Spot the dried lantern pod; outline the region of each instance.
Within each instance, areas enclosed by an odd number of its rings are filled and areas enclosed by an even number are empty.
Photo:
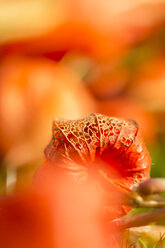
[[[46,147],[45,152],[46,162],[43,167],[47,170],[53,166],[62,171],[62,173],[68,174],[72,177],[79,181],[88,180],[91,174],[94,175],[94,179],[98,180],[98,181],[104,189],[109,190],[115,189],[122,192],[129,191],[137,184],[149,178],[151,160],[142,138],[137,124],[133,121],[120,119],[99,114],[92,114],[85,118],[77,120],[54,120],[53,127],[53,136],[48,146]],[[110,211],[115,211],[119,212],[114,216],[123,215],[126,209],[119,211],[113,207],[112,207]],[[41,174],[45,173],[42,167]],[[40,175],[38,171],[38,176]]]

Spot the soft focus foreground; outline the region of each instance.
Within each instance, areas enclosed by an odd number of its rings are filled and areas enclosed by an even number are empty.
[[[51,216],[49,207],[47,202],[46,202],[44,197],[31,190],[22,192],[18,192],[10,196],[0,197],[0,209],[1,207],[0,216],[0,220],[1,224],[0,231],[1,247],[6,248],[12,247],[15,248],[23,248],[21,247],[30,248],[44,248],[48,247],[50,248],[54,248],[53,230]]]
[[[124,160],[117,154],[118,160],[114,163],[113,159],[114,153],[105,152],[101,158],[94,163],[100,174],[99,178],[106,188],[106,197],[104,190],[87,183],[77,186],[63,175],[57,178],[54,169],[54,165],[47,166],[48,161],[44,159],[43,151],[50,140],[53,119],[60,119],[76,120],[87,116],[93,113],[98,113],[113,117],[133,120],[137,123],[152,158],[151,177],[165,177],[165,171],[164,167],[165,131],[165,0],[125,0],[110,0],[106,1],[96,0],[18,0],[8,1],[0,0],[0,145],[0,193],[6,198],[2,198],[2,228],[0,232],[2,247],[54,247],[56,241],[57,247],[71,247],[81,248],[80,244],[84,247],[105,247],[112,239],[111,231],[104,231],[101,209],[107,199],[112,203],[118,195],[119,206],[123,200],[122,196],[115,191],[113,196],[111,186],[107,186],[102,179],[110,175],[113,179],[125,176],[127,161],[133,161],[131,155],[129,160],[126,152]],[[142,153],[141,168],[145,159],[150,161],[148,154],[142,145]],[[104,164],[110,156],[108,164],[123,164],[116,170]],[[115,217],[115,206],[107,218]],[[134,230],[133,235],[133,242],[139,234]],[[126,180],[130,185],[129,190],[133,188],[132,181]],[[78,241],[71,238],[74,232]],[[29,192],[34,183],[36,188]],[[131,166],[131,176],[135,173]],[[57,181],[57,187],[54,186],[55,177]],[[115,230],[115,238],[120,231]],[[38,173],[37,177],[36,171],[43,164]],[[51,216],[44,217],[49,211]],[[58,227],[53,223],[62,223]],[[73,222],[73,230],[69,224]],[[19,195],[12,194],[19,191]],[[36,226],[34,232],[32,226]],[[138,174],[139,180],[142,176]],[[152,233],[150,228],[148,233]]]

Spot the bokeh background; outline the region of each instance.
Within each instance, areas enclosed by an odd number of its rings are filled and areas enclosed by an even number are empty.
[[[71,0],[0,0],[0,193],[18,186],[23,187],[31,183],[35,171],[44,162],[44,155],[43,150],[50,140],[52,120],[56,118],[78,119],[94,112],[124,118],[135,120],[139,125],[152,158],[151,177],[165,177],[165,48],[165,0],[159,0]]]

